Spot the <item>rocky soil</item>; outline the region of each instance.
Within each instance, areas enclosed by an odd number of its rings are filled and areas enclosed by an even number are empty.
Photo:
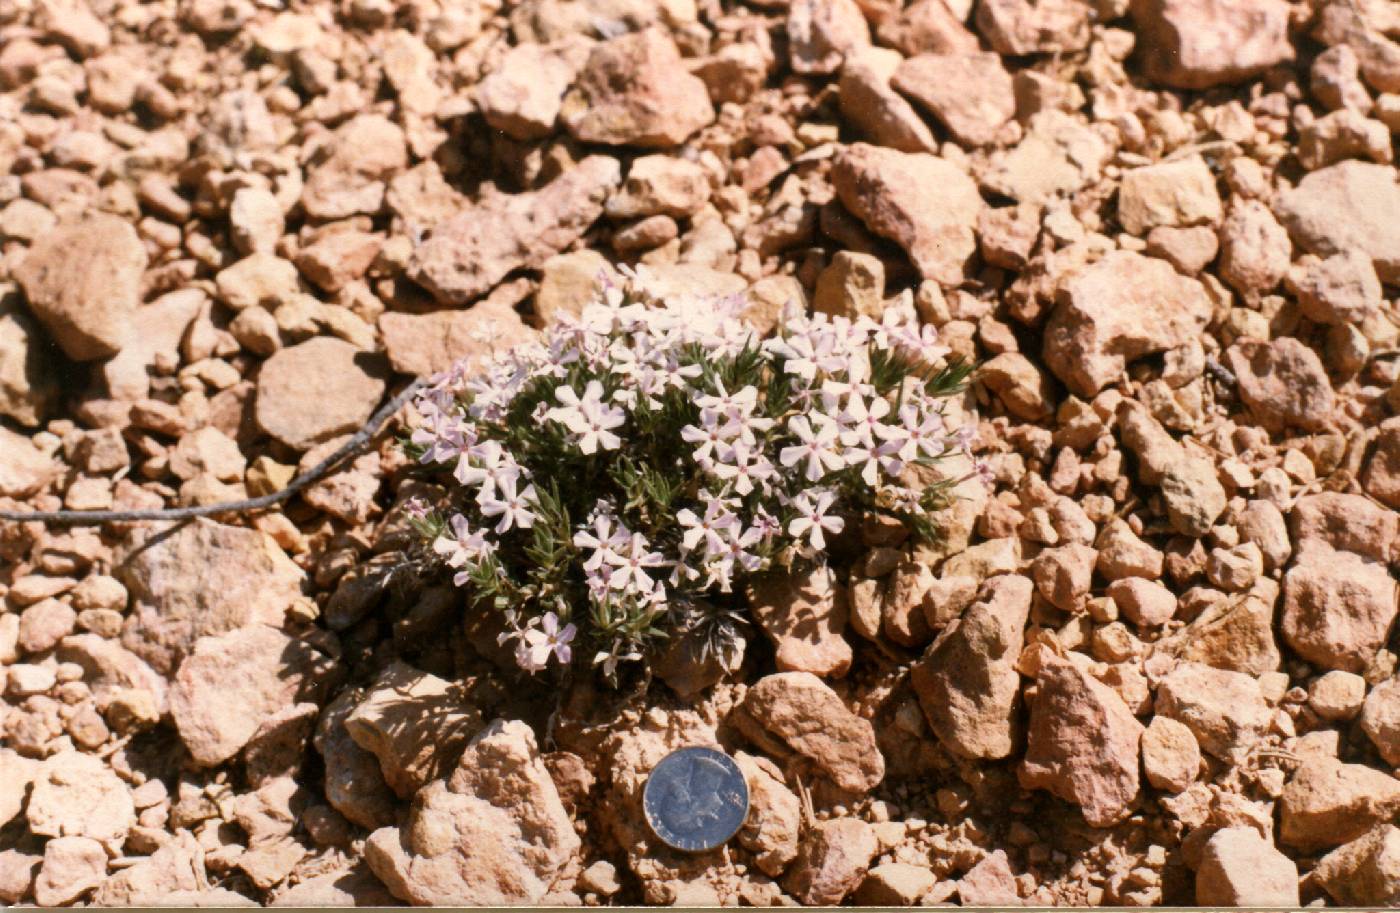
[[[1394,635],[1400,543],[1400,185],[1392,159],[1400,118],[1400,10],[1387,0],[119,0],[7,0],[0,9],[0,499],[7,510],[201,505],[273,491],[330,452],[408,379],[509,344],[579,308],[600,270],[645,263],[676,294],[748,293],[753,321],[772,328],[789,298],[842,315],[910,308],[983,369],[966,399],[995,487],[965,486],[934,549],[872,524],[841,539],[842,569],[757,594],[743,670],[727,677],[677,648],[616,693],[580,674],[563,690],[502,667],[489,619],[463,615],[460,593],[408,565],[401,502],[422,487],[390,434],[283,510],[183,524],[0,525],[0,904],[713,903],[1379,905],[1400,902],[1400,681]],[[685,743],[731,750],[749,779],[754,815],[728,850],[690,858],[660,847],[640,819],[641,785],[659,757]]]

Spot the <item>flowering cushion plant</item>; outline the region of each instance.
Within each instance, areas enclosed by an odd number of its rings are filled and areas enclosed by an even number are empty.
[[[415,403],[416,426],[405,444],[421,463],[453,478],[447,505],[413,504],[410,514],[432,557],[444,563],[475,604],[501,610],[518,665],[531,672],[573,662],[575,651],[613,678],[619,661],[640,659],[651,641],[705,621],[730,623],[743,616],[742,584],[749,576],[798,561],[824,561],[829,539],[867,512],[894,517],[922,538],[937,536],[931,514],[946,504],[953,478],[917,490],[902,484],[907,467],[968,450],[972,429],[946,427],[943,404],[964,387],[969,367],[948,359],[933,330],[909,320],[788,315],[777,335],[765,339],[740,318],[743,298],[663,300],[649,291],[644,268],[614,284],[605,281],[582,313],[470,374],[464,361],[432,379]]]

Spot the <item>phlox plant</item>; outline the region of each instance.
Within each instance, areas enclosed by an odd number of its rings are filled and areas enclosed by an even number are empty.
[[[931,514],[947,504],[954,477],[923,488],[908,488],[906,468],[970,450],[971,428],[950,428],[944,421],[946,399],[963,389],[971,368],[948,357],[932,329],[908,319],[850,319],[788,314],[776,334],[764,339],[742,319],[743,297],[664,299],[651,292],[642,267],[615,284],[604,280],[582,313],[471,372],[464,361],[432,379],[417,399],[407,449],[423,466],[442,475],[450,496],[442,505],[411,504],[412,523],[424,538],[424,553],[447,567],[474,607],[503,613],[502,643],[512,645],[518,666],[530,672],[586,661],[614,680],[619,662],[640,660],[657,640],[709,621],[729,624],[744,615],[743,583],[752,575],[825,559],[829,540],[870,512],[896,518],[920,538],[938,535]]]

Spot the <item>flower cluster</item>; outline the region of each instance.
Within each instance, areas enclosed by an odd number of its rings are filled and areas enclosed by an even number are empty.
[[[789,314],[777,335],[764,339],[739,317],[745,300],[661,300],[649,291],[643,268],[619,285],[606,282],[582,313],[470,374],[463,363],[434,378],[415,404],[416,424],[406,445],[423,465],[455,479],[450,504],[419,512],[416,524],[457,585],[504,612],[503,643],[513,643],[518,664],[530,672],[571,661],[576,640],[611,677],[620,661],[640,659],[652,638],[667,634],[667,619],[694,616],[698,604],[732,617],[748,576],[798,560],[822,561],[830,542],[865,513],[892,515],[923,536],[937,535],[930,518],[959,478],[911,488],[909,467],[970,449],[971,429],[947,427],[943,403],[962,387],[970,370],[948,356],[932,329],[894,316],[881,321]]]

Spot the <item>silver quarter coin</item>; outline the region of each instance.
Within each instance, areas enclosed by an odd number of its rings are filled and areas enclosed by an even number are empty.
[[[659,839],[673,848],[690,852],[706,851],[725,844],[744,824],[749,810],[749,793],[745,778],[733,759],[722,751],[705,747],[687,747],[675,751],[665,757],[652,771],[644,788],[643,805],[648,824]]]

